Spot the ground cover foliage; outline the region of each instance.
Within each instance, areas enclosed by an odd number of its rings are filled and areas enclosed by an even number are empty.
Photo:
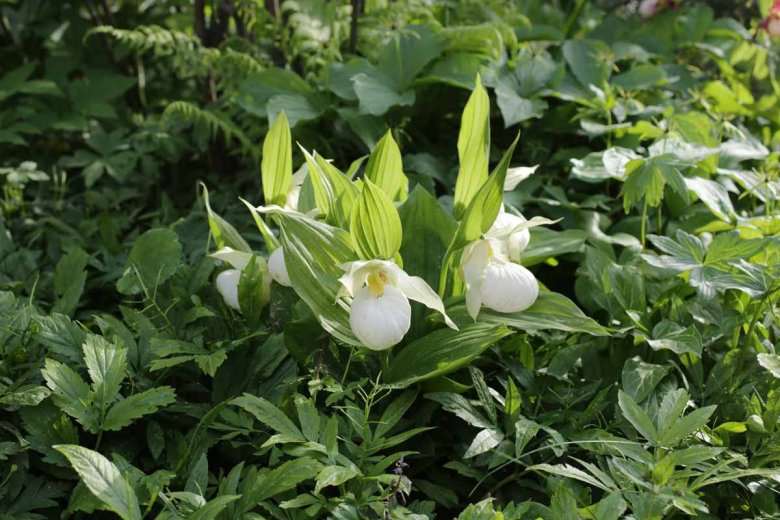
[[[768,33],[780,12],[768,2],[654,2],[502,0],[113,1],[5,0],[0,6],[0,518],[247,519],[561,519],[780,518],[780,386],[778,302],[780,285],[778,46]],[[357,307],[386,297],[397,303],[377,315]]]

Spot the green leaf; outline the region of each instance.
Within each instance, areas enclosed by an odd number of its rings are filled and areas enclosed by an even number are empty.
[[[29,406],[35,406],[52,394],[49,389],[45,387],[37,385],[25,385],[15,389],[14,391],[0,395],[0,404],[16,407]]]
[[[381,116],[385,114],[394,106],[410,106],[414,104],[416,96],[414,89],[401,89],[394,84],[393,80],[380,70],[373,68],[359,73],[352,77],[353,88],[358,98],[360,113],[375,116]]]
[[[240,407],[253,415],[261,422],[279,434],[281,438],[276,437],[278,442],[305,442],[306,438],[294,423],[280,410],[270,402],[260,397],[245,393],[245,394],[230,401],[230,404]]]
[[[425,398],[439,403],[445,411],[452,413],[472,426],[484,429],[496,427],[496,423],[487,419],[470,401],[461,395],[449,392],[434,392],[425,394]]]
[[[175,394],[172,388],[168,386],[160,386],[135,394],[120,401],[115,404],[109,409],[104,421],[103,426],[104,430],[114,431],[119,430],[127,426],[137,419],[156,412],[161,408],[169,405],[175,402],[176,398]]]
[[[662,155],[644,159],[634,159],[626,164],[626,180],[621,190],[624,201],[624,209],[627,213],[631,208],[639,206],[641,202],[645,202],[652,207],[657,207],[663,199],[665,185],[669,184],[675,192],[687,201],[687,190],[684,178],[668,155]]]
[[[685,184],[687,188],[695,193],[698,197],[716,217],[726,222],[732,222],[736,217],[736,213],[729,196],[728,192],[724,186],[715,181],[698,177],[685,178]]]
[[[187,520],[213,520],[226,509],[228,505],[234,502],[240,498],[240,495],[221,495],[214,498],[204,505],[195,510],[193,513],[187,516]]]
[[[152,293],[154,289],[163,283],[175,273],[179,265],[182,249],[176,233],[169,229],[157,228],[148,231],[140,236],[135,242],[128,257],[123,275],[117,283],[117,288],[121,294],[131,295],[143,292],[148,295]]]
[[[610,75],[611,63],[605,58],[609,53],[609,47],[601,40],[567,40],[563,46],[563,54],[566,61],[576,78],[585,86],[592,85],[602,89]]]
[[[497,103],[503,118],[505,127],[511,126],[528,119],[541,117],[548,106],[546,102],[535,97],[552,82],[558,74],[559,68],[546,51],[534,54],[523,48],[513,61],[513,69],[502,70],[499,74],[498,83],[495,89]]]
[[[702,353],[702,338],[695,325],[684,327],[670,320],[662,320],[653,328],[653,339],[647,339],[648,344],[655,350],[667,349],[672,351],[679,355],[687,353],[691,353],[701,357]]]
[[[503,191],[507,170],[519,138],[519,133],[514,141],[486,181],[481,186],[473,197],[464,214],[453,240],[448,249],[449,254],[471,242],[480,238],[482,234],[488,231],[494,222],[501,208],[503,201]]]
[[[392,359],[385,380],[391,387],[406,387],[416,382],[440,376],[454,371],[469,363],[486,349],[511,333],[505,326],[477,323],[462,327],[459,332],[449,328],[439,329],[411,343]]]
[[[209,193],[204,183],[199,183],[203,190],[204,203],[206,207],[210,231],[218,249],[229,247],[239,251],[251,253],[252,249],[249,245],[232,225],[211,209],[209,198]]]
[[[399,213],[403,230],[403,236],[400,252],[404,262],[404,267],[408,272],[417,274],[433,287],[438,283],[439,275],[447,247],[451,242],[457,226],[453,218],[446,212],[432,195],[418,184],[413,190],[408,199],[399,209]]]
[[[714,412],[717,406],[711,405],[695,410],[689,414],[678,420],[673,422],[670,428],[662,433],[659,442],[664,445],[669,446],[675,446],[692,434],[706,425],[708,419]]]
[[[651,364],[642,361],[639,357],[635,357],[626,361],[623,367],[621,378],[622,386],[627,394],[636,402],[640,402],[644,401],[671,370],[671,366],[663,366]]]
[[[57,299],[52,309],[52,312],[57,312],[67,315],[71,315],[77,306],[80,298],[83,292],[87,276],[86,272],[86,268],[89,255],[80,248],[73,248],[59,260],[55,269],[54,286]]]
[[[276,468],[258,477],[256,482],[252,485],[251,490],[244,495],[241,502],[250,506],[244,510],[254,509],[258,503],[286,491],[294,488],[300,483],[315,477],[323,467],[320,463],[309,457],[302,457],[287,462]]]
[[[396,424],[400,421],[416,399],[417,393],[417,389],[412,389],[404,392],[388,405],[384,411],[379,421],[377,422],[374,434],[374,439],[380,439],[394,428]]]
[[[774,377],[780,379],[780,356],[776,354],[758,354],[757,359],[758,363],[764,368],[770,372]]]
[[[286,115],[282,110],[276,118],[270,127],[263,143],[263,153],[261,165],[261,175],[263,192],[266,205],[276,204],[284,207],[289,192],[292,186],[292,153],[291,134]]]
[[[294,399],[296,410],[303,435],[309,442],[319,442],[320,428],[320,417],[316,407],[315,403],[312,399],[308,399],[300,395],[296,395]]]
[[[118,397],[121,384],[124,378],[127,365],[127,350],[108,342],[101,336],[91,334],[86,337],[83,347],[84,359],[91,379],[93,383],[94,401],[104,414],[109,405]]]
[[[50,359],[46,359],[41,372],[48,386],[52,390],[54,403],[66,413],[74,418],[85,428],[90,432],[97,433],[99,429],[98,417],[92,406],[92,397],[89,387],[79,375],[69,367],[57,361]]]
[[[479,455],[489,451],[495,448],[503,441],[504,437],[503,432],[493,428],[482,430],[477,434],[464,454],[463,457],[465,459]]]
[[[238,289],[238,298],[241,311],[247,322],[251,326],[257,325],[260,321],[261,312],[268,303],[270,299],[270,277],[265,259],[254,254],[251,260],[241,272]]]
[[[525,310],[517,313],[501,313],[484,308],[480,311],[478,322],[501,324],[524,331],[557,330],[572,332],[581,332],[596,336],[610,336],[609,332],[594,320],[586,316],[572,301],[561,294],[542,290],[533,306]],[[474,323],[463,302],[451,307],[448,313],[457,324]]]
[[[403,200],[407,199],[408,180],[403,171],[403,164],[401,154],[397,144],[393,138],[392,133],[388,130],[373,150],[368,160],[365,171],[365,178],[371,181],[384,191],[391,200]]]
[[[358,189],[345,175],[319,155],[311,155],[305,149],[301,148],[309,168],[308,178],[311,182],[317,207],[325,217],[327,223],[344,228],[348,227],[353,204],[359,193]]]
[[[319,493],[324,488],[332,486],[338,486],[354,478],[360,474],[356,469],[339,466],[326,466],[317,474],[316,479],[315,493]]]
[[[456,219],[461,219],[477,193],[485,182],[488,176],[488,167],[490,143],[489,113],[490,109],[489,97],[478,75],[475,87],[462,114],[460,131],[458,139],[458,151],[460,166],[455,188],[453,214]],[[500,186],[503,193],[503,180]]]
[[[141,520],[142,516],[137,498],[128,480],[123,476],[115,465],[99,453],[77,445],[56,445],[55,448],[66,457],[90,492],[109,509],[117,514],[124,520]]]
[[[359,257],[366,260],[377,259],[392,259],[400,249],[402,238],[402,229],[399,215],[391,199],[374,183],[366,178],[360,194],[353,207],[350,222],[350,233],[352,237],[352,242]]]
[[[624,391],[619,390],[618,397],[618,404],[624,416],[644,438],[654,444],[657,444],[659,439],[657,431],[652,421],[645,411]]]
[[[379,52],[378,59],[379,67],[392,81],[400,90],[410,86],[414,79],[426,66],[443,52],[445,48],[444,38],[429,25],[408,25],[403,30],[393,32],[389,41]]]
[[[354,336],[349,325],[349,314],[348,307],[336,297],[342,285],[338,278],[344,274],[339,266],[356,259],[351,247],[350,235],[345,231],[294,213],[273,210],[268,212],[277,217],[281,228],[285,257],[285,262],[295,291],[308,306],[325,330],[339,340],[350,345],[360,346],[361,344]]]

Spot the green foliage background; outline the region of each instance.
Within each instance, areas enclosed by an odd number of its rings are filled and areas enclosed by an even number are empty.
[[[459,519],[780,518],[780,86],[777,80],[778,44],[758,27],[772,2],[660,2],[663,8],[648,19],[637,15],[638,2],[581,0],[0,0],[0,519],[93,518],[306,519]],[[306,161],[296,142],[357,177],[373,177],[374,165],[362,158],[395,142],[383,168],[402,169],[410,193],[399,207],[405,268],[437,288],[457,220],[470,218],[455,191],[474,194],[484,182],[468,173],[494,167],[522,132],[509,166],[539,165],[537,171],[505,195],[505,202],[528,218],[563,219],[549,228],[534,228],[523,261],[546,288],[535,305],[511,316],[483,310],[476,324],[460,298],[445,301],[460,334],[423,319],[421,307],[407,342],[394,348],[391,361],[331,338],[295,290],[272,284],[269,306],[231,311],[213,286],[219,268],[208,254],[219,244],[268,256],[270,244],[238,196],[256,205],[263,201],[264,138],[282,111],[292,127],[293,167]],[[461,115],[479,76],[489,95],[470,115],[482,114],[490,134],[489,150],[460,146]],[[329,235],[310,238],[332,248],[348,239]],[[243,283],[259,283],[260,259]],[[372,182],[406,198],[406,187]]]

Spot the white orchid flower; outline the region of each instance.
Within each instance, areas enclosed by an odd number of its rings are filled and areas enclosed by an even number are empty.
[[[531,306],[537,300],[539,289],[538,282],[530,271],[524,267],[511,261],[506,252],[507,246],[502,240],[493,237],[473,242],[464,249],[461,261],[462,274],[466,284],[466,305],[469,313],[475,320],[482,305],[500,313],[512,313],[524,310]]]
[[[273,251],[269,257],[268,264],[269,273],[272,279],[281,285],[288,287],[293,287],[286,267],[283,248],[280,246]]]
[[[389,348],[401,341],[410,327],[411,313],[410,299],[421,303],[427,307],[442,314],[448,326],[457,330],[457,326],[446,314],[442,300],[422,278],[409,275],[392,260],[371,260],[351,262],[342,266],[346,272],[340,279],[342,285],[338,297],[348,296],[352,298],[349,321],[354,334],[368,349],[380,351]]]
[[[519,183],[530,177],[537,169],[539,165],[529,167],[521,166],[508,168],[503,189],[505,191],[513,191]]]
[[[531,236],[528,227],[519,227],[527,221],[524,217],[505,212],[503,206],[501,211],[491,227],[486,234],[486,238],[493,238],[500,241],[503,251],[509,258],[512,262],[519,262],[522,254],[529,244]]]

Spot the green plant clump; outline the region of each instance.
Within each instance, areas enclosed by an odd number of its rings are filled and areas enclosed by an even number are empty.
[[[563,520],[780,519],[780,1],[615,0],[3,0],[0,8],[0,519],[246,520],[366,519]]]

